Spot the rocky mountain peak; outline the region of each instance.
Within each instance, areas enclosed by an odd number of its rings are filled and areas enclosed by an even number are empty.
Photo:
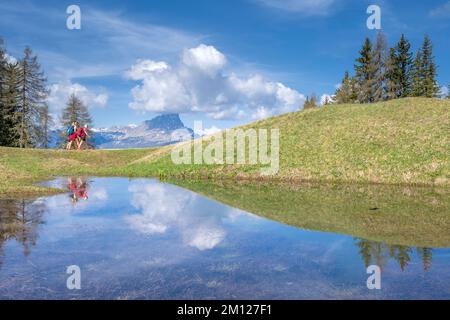
[[[185,128],[185,127],[178,114],[164,114],[162,115],[156,116],[156,117],[150,120],[145,121],[144,123],[148,129],[152,130],[157,129],[167,131],[173,131],[178,129]]]

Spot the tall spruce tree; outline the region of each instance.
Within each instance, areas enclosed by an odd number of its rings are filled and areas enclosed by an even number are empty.
[[[357,99],[357,92],[355,87],[356,83],[355,79],[354,78],[350,78],[348,71],[346,71],[340,87],[336,90],[335,96],[335,100],[337,104],[351,103],[355,103]]]
[[[20,95],[19,77],[20,75],[20,65],[16,61],[16,63],[7,64],[3,93],[4,126],[3,145],[11,147],[19,147],[19,132],[16,130],[20,125],[17,113],[19,109]]]
[[[17,124],[13,129],[19,134],[18,147],[23,148],[33,146],[37,144],[37,136],[39,136],[40,124],[39,118],[41,109],[44,104],[48,94],[46,87],[46,79],[37,60],[37,56],[33,55],[31,48],[26,47],[24,51],[24,55],[19,63],[20,67],[19,80],[19,88],[20,98],[18,108],[15,114]]]
[[[307,97],[303,107],[304,110],[317,108],[317,98],[315,94],[312,94],[311,97]]]
[[[398,89],[397,97],[401,98],[410,96],[411,95],[413,59],[413,55],[410,51],[411,45],[402,33],[401,39],[395,47],[396,53],[396,78]]]
[[[440,90],[436,79],[437,75],[437,67],[434,61],[433,50],[431,40],[428,35],[425,35],[424,42],[422,48],[422,59],[423,67],[425,78],[424,77],[425,95],[427,97],[436,97]]]
[[[415,97],[425,96],[424,95],[424,79],[425,75],[423,69],[422,55],[422,51],[420,48],[417,52],[413,62],[412,81],[412,90],[411,95]]]
[[[44,104],[40,109],[39,111],[40,129],[38,132],[38,145],[39,147],[47,149],[49,147],[50,139],[50,127],[51,127],[53,123],[53,119],[49,111],[49,109],[48,104]]]
[[[372,44],[369,38],[366,38],[363,46],[359,53],[360,53],[360,57],[356,59],[357,64],[354,65],[355,71],[355,76],[359,87],[358,100],[361,103],[369,103],[373,102],[374,98],[373,85],[374,77],[374,73],[372,61]]]
[[[373,81],[369,85],[371,84],[372,88],[369,90],[373,93],[372,102],[382,101],[386,99],[386,74],[387,52],[387,43],[384,35],[380,31],[377,35],[376,42],[371,54],[371,64],[370,69],[373,73]]]
[[[6,51],[3,46],[3,41],[0,37],[0,146],[3,146],[7,145],[5,139],[7,139],[8,134],[7,130],[8,128],[6,123],[5,118],[7,114],[4,102],[4,97],[7,65],[8,65],[6,57]]]
[[[388,100],[397,98],[401,95],[400,92],[401,92],[400,77],[399,75],[400,73],[396,50],[395,48],[390,48],[389,52],[389,56],[386,63],[386,72],[385,76],[386,84],[386,97]]]
[[[436,79],[437,75],[437,67],[434,60],[432,45],[430,38],[426,35],[423,42],[422,46],[417,53],[413,66],[413,72],[412,95],[415,96],[432,97],[436,97],[440,90]]]

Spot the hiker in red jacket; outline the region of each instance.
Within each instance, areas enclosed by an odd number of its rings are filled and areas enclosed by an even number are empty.
[[[81,149],[84,143],[85,144],[87,145],[86,141],[89,137],[88,130],[88,125],[83,126],[85,127],[80,127],[77,132],[78,140],[78,150],[82,150]]]

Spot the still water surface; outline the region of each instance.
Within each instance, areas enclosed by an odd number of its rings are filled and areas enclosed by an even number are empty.
[[[0,299],[241,299],[377,299],[450,298],[450,248],[420,248],[361,239],[354,236],[317,231],[310,231],[280,223],[224,204],[178,186],[149,179],[99,178],[62,178],[47,184],[67,188],[68,193],[34,200],[0,200]],[[375,263],[382,267],[381,290],[369,290],[366,285],[367,277],[366,266]],[[78,265],[81,271],[81,290],[67,290],[67,266]]]

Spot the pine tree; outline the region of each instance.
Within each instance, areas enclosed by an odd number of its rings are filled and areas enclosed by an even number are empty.
[[[8,132],[7,131],[8,128],[6,123],[5,118],[7,114],[4,102],[5,83],[6,79],[7,62],[6,55],[6,51],[3,46],[3,41],[0,37],[0,146],[4,146],[7,145],[5,139],[7,139]]]
[[[422,52],[423,56],[422,55],[423,71],[425,76],[424,80],[425,92],[425,97],[436,97],[440,90],[436,79],[437,75],[437,67],[434,61],[433,51],[432,44],[430,38],[426,34],[422,48]]]
[[[335,94],[336,98],[336,103],[339,104],[352,103],[355,101],[352,101],[354,96],[352,85],[352,80],[349,75],[348,71],[346,71],[340,87],[337,89]]]
[[[76,122],[81,126],[88,125],[90,128],[92,125],[92,119],[89,112],[88,108],[84,104],[75,94],[71,94],[65,107],[62,113],[61,122],[63,129],[61,133],[61,145],[65,144],[67,137],[66,129],[74,122]]]
[[[385,100],[386,96],[386,87],[385,83],[386,79],[386,71],[387,49],[387,45],[385,37],[382,33],[378,33],[375,45],[372,50],[371,55],[370,64],[369,68],[372,73],[372,81],[367,83],[368,86],[371,86],[370,91],[373,94],[371,102],[376,102],[380,101]]]
[[[304,110],[317,108],[317,98],[314,93],[313,95],[312,93],[311,97],[307,97],[303,107]]]
[[[353,77],[350,79],[351,89],[351,93],[352,93],[350,97],[350,103],[359,103],[358,97],[359,93],[359,87],[360,89],[358,82],[355,77]]]
[[[39,125],[40,130],[38,132],[38,146],[39,146],[46,149],[49,147],[50,137],[49,131],[52,124],[53,124],[53,120],[51,115],[49,112],[49,108],[47,104],[45,104],[40,108],[39,112],[40,126]]]
[[[44,105],[48,92],[46,88],[46,80],[37,60],[37,56],[33,56],[32,50],[27,46],[24,51],[24,56],[20,62],[19,86],[20,98],[18,108],[15,115],[18,125],[13,129],[18,132],[19,139],[18,144],[20,148],[29,147],[35,145],[37,142],[37,137],[39,134],[39,121],[40,109]]]
[[[401,38],[396,47],[396,66],[397,78],[398,92],[397,97],[401,97],[401,98],[410,96],[412,88],[411,89],[412,75],[411,75],[413,64],[413,55],[410,51],[411,46],[409,42],[405,37],[403,33]]]
[[[401,96],[400,81],[400,73],[398,59],[395,48],[390,48],[389,53],[389,57],[386,63],[386,72],[385,76],[386,80],[386,97],[388,100],[397,98]]]
[[[2,145],[12,147],[19,147],[19,135],[17,129],[20,124],[18,121],[17,113],[19,109],[20,95],[19,79],[20,71],[20,67],[18,63],[8,64],[6,70],[3,94],[4,125],[4,133]]]
[[[422,46],[419,50],[416,57],[414,61],[413,75],[412,96],[436,97],[440,90],[436,79],[437,75],[437,67],[435,63],[433,54],[432,45],[430,38],[426,35]]]
[[[363,46],[359,53],[360,53],[360,57],[356,60],[357,64],[354,66],[355,70],[356,78],[359,89],[358,98],[359,103],[369,103],[373,102],[374,98],[373,87],[373,81],[374,76],[372,60],[372,44],[369,38],[366,38]]]
[[[422,52],[420,48],[417,53],[413,63],[412,80],[412,90],[411,95],[415,97],[425,96],[424,95],[424,78],[425,76],[423,72],[423,69],[422,64],[423,66],[422,57]]]

